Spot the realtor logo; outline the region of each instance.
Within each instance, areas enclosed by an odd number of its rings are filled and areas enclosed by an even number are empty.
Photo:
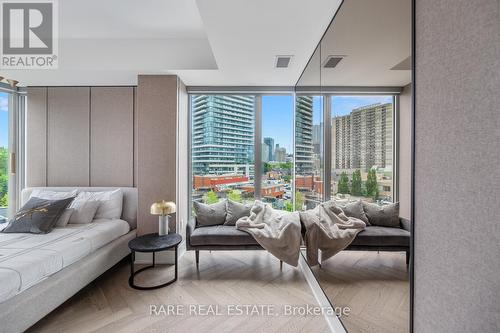
[[[32,0],[26,1],[4,0],[0,0],[1,6],[1,35],[2,39],[1,46],[1,60],[0,67],[4,69],[56,69],[58,64],[57,13],[57,5],[56,0]]]

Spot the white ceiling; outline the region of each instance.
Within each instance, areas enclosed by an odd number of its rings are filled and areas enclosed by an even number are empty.
[[[334,86],[404,86],[411,82],[411,70],[390,70],[395,66],[408,59],[411,54],[411,0],[345,0],[334,20],[321,42],[321,52],[316,51],[312,60],[300,81],[300,85],[311,85]],[[329,55],[345,56],[335,68],[321,69],[321,78],[319,70]]]
[[[55,70],[0,70],[0,75],[19,80],[22,85],[136,85],[138,74],[178,74],[187,85],[294,85],[297,79],[342,0],[314,0],[310,1],[292,0],[147,0],[140,1],[132,0],[65,0],[59,2],[59,68]],[[290,67],[286,69],[274,69],[275,55],[294,55]]]
[[[327,27],[340,4],[342,0],[315,0],[311,1],[295,0],[197,0],[198,7],[219,69],[210,71],[174,71],[189,85],[261,85],[283,85],[290,86],[295,84],[313,51]],[[294,55],[288,69],[274,69],[276,55]]]

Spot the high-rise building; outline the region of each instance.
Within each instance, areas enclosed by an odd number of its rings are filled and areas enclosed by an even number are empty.
[[[378,103],[353,109],[349,115],[332,118],[332,146],[334,161],[332,166],[336,169],[359,169],[367,171],[374,166],[382,168],[392,165],[392,103],[388,103],[382,104]]]
[[[273,161],[274,159],[274,139],[270,137],[265,137],[264,139],[263,137],[264,144],[267,145],[268,149],[268,154],[267,161]]]
[[[275,150],[275,159],[273,159],[277,162],[283,163],[286,162],[287,155],[286,154],[286,149],[283,147],[280,148],[279,145]]]
[[[316,154],[320,154],[323,131],[323,123],[319,124],[315,124],[313,125],[312,134],[313,152]]]
[[[261,148],[262,162],[268,162],[270,161],[269,156],[270,158],[270,151],[269,147],[266,143],[262,143],[262,144]]]
[[[255,100],[253,96],[241,95],[197,95],[192,97],[192,166],[193,174],[198,175],[212,174],[216,175],[229,174],[242,174],[248,176],[253,176],[254,135],[254,112]]]
[[[351,166],[351,114],[332,118],[332,151],[333,149],[332,158],[333,160],[332,163],[335,169],[349,169]]]
[[[296,161],[295,165],[296,169],[296,174],[303,175],[313,173],[313,143],[312,139],[313,111],[313,98],[310,96],[297,96],[296,101],[296,132],[295,137]]]

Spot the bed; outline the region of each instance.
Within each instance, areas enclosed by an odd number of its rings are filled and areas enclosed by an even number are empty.
[[[23,234],[19,233],[7,234],[0,233],[0,319],[2,332],[22,332],[34,324],[77,292],[129,254],[128,241],[136,237],[137,195],[137,189],[122,187],[123,197],[122,215],[120,219],[108,220],[94,220],[91,224],[77,225],[69,225],[64,228],[57,228],[45,235]],[[54,191],[68,191],[74,189],[85,191],[97,191],[112,190],[118,188],[88,187],[49,187],[43,189]],[[22,203],[26,202],[33,190],[43,188],[28,188],[22,191]]]

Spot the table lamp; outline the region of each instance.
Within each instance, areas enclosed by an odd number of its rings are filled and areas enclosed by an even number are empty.
[[[150,211],[152,215],[159,215],[159,229],[158,233],[160,236],[168,234],[169,230],[168,230],[170,214],[176,212],[176,206],[174,202],[167,202],[163,200],[153,203]]]

